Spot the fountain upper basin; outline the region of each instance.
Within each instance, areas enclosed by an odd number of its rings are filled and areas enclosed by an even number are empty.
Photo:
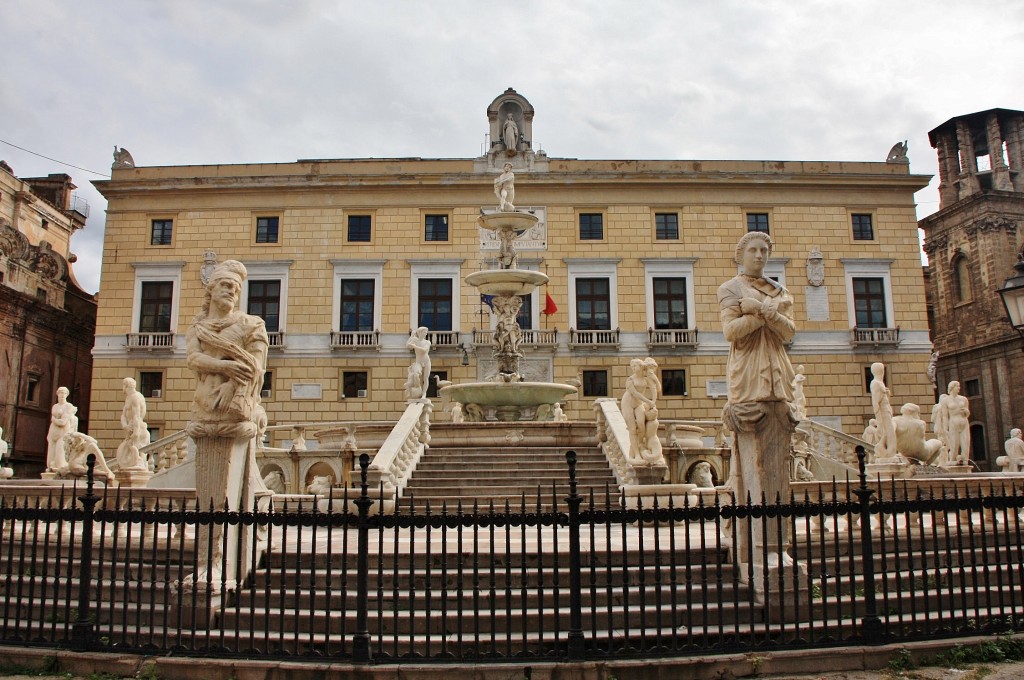
[[[500,269],[474,272],[465,277],[465,283],[478,289],[481,293],[489,295],[507,296],[516,295],[528,295],[538,287],[547,283],[549,278],[546,274],[537,271],[514,269]]]
[[[576,393],[577,389],[570,385],[554,383],[528,382],[507,383],[489,382],[479,382],[453,385],[442,388],[440,394],[462,404],[474,404],[498,407],[503,406],[534,407],[544,404],[552,404],[562,401],[566,396]]]

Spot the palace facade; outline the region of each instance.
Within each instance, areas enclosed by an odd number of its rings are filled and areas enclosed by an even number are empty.
[[[580,394],[563,405],[570,419],[590,419],[594,398],[622,395],[630,358],[651,355],[659,362],[664,393],[658,404],[662,419],[717,419],[725,400],[726,343],[720,328],[716,289],[738,271],[732,256],[738,239],[748,230],[768,231],[776,246],[767,272],[793,292],[798,331],[790,350],[794,365],[803,365],[810,417],[856,435],[872,415],[865,371],[875,360],[886,363],[895,406],[912,400],[928,411],[935,398],[926,372],[931,350],[913,196],[930,178],[910,173],[908,162],[624,160],[585,160],[551,157],[533,148],[534,108],[510,88],[489,105],[490,150],[477,158],[300,160],[295,163],[114,168],[111,180],[94,183],[109,201],[93,376],[92,433],[106,449],[120,441],[121,379],[133,375],[147,398],[155,438],[185,426],[195,381],[185,364],[185,333],[203,298],[203,274],[219,259],[240,259],[249,268],[243,306],[266,320],[272,344],[262,397],[270,422],[396,420],[406,405],[403,389],[412,354],[405,344],[411,329],[425,325],[431,330],[433,369],[440,380],[477,381],[495,373],[487,303],[462,280],[471,272],[497,266],[498,243],[476,225],[479,214],[497,208],[492,183],[506,161],[514,164],[517,208],[539,216],[538,226],[518,236],[519,267],[544,271],[551,280],[522,306],[526,379],[580,383]],[[435,419],[445,419],[447,405],[436,399]]]

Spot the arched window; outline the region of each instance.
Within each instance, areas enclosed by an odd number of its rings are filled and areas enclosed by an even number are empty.
[[[952,274],[953,293],[955,302],[958,303],[967,302],[973,299],[972,291],[970,267],[967,257],[962,253],[958,253],[953,259],[951,264]]]

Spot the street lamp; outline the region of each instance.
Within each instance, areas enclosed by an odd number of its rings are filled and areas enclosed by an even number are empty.
[[[1014,275],[1006,280],[1003,287],[997,290],[1003,301],[1013,328],[1024,338],[1024,254],[1019,254],[1017,262],[1014,267],[1015,271]]]

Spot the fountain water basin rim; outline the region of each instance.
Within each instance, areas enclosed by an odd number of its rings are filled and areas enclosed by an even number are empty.
[[[534,407],[544,404],[554,404],[577,392],[577,388],[567,384],[536,382],[517,382],[510,383],[488,382],[479,382],[446,386],[440,390],[440,394],[462,404],[477,404],[484,407],[492,406],[496,407],[505,406]]]
[[[546,284],[549,278],[545,273],[535,271],[516,269],[499,269],[474,272],[465,277],[465,282],[469,285],[476,288],[483,294],[505,296],[520,295],[527,295],[535,290],[539,286]]]

